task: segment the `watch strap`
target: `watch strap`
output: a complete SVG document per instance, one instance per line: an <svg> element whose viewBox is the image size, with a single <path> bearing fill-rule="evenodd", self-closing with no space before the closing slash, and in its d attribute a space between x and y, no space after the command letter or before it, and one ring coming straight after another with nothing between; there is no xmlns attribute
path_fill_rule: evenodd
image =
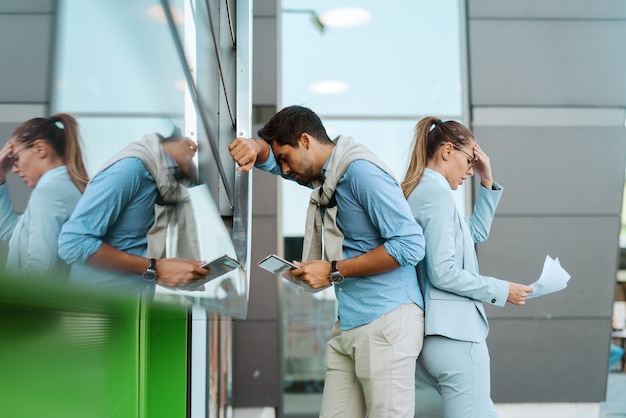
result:
<svg viewBox="0 0 626 418"><path fill-rule="evenodd" d="M146 270L143 274L143 278L148 281L151 281L156 282L157 278L156 265L156 259L150 257L148 266Z"/></svg>

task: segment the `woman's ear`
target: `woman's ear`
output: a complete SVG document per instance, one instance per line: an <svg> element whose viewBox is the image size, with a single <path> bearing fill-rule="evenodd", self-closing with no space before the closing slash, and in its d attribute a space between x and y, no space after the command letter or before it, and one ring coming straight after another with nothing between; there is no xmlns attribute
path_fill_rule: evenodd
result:
<svg viewBox="0 0 626 418"><path fill-rule="evenodd" d="M443 160L448 161L453 150L453 145L449 142L445 142L440 148L441 155L443 159Z"/></svg>
<svg viewBox="0 0 626 418"><path fill-rule="evenodd" d="M44 158L49 154L50 150L49 148L50 146L47 142L41 139L38 139L33 142L33 148L37 154L39 158Z"/></svg>

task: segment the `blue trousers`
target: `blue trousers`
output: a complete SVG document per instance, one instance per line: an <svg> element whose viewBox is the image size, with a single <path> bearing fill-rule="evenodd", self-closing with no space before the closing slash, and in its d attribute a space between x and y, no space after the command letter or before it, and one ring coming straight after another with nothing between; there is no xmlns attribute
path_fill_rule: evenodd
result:
<svg viewBox="0 0 626 418"><path fill-rule="evenodd" d="M443 398L443 418L497 418L498 416L490 396L490 358L485 340L479 343L455 340L440 336L432 335L425 337L421 354L418 361L421 370L426 372L425 377L430 379Z"/></svg>

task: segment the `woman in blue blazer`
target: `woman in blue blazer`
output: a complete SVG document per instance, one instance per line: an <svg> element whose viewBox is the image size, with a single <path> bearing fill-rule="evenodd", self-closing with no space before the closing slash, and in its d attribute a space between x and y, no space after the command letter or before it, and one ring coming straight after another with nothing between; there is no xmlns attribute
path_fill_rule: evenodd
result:
<svg viewBox="0 0 626 418"><path fill-rule="evenodd" d="M82 156L81 143L78 123L73 116L66 113L59 113L46 118L37 117L24 122L15 129L10 138L0 150L0 240L8 241L8 252L6 268L11 271L39 277L43 274L65 280L70 268L59 258L57 250L58 237L62 226L72 213L89 180ZM10 171L17 175L33 190L23 213L18 215L15 211L5 180Z"/></svg>
<svg viewBox="0 0 626 418"><path fill-rule="evenodd" d="M498 417L490 396L490 374L489 355L486 343L488 324L482 302L502 307L507 302L524 306L526 297L532 290L529 286L480 275L474 245L487 239L495 210L502 193L502 187L493 182L489 158L476 143L470 130L458 122L441 120L432 116L421 119L417 124L408 169L402 187L417 221L423 228L426 245L426 256L418 266L418 276L425 300L425 338L419 361L420 368L430 377L443 398L444 418L475 418ZM472 216L467 219L459 213L451 190L455 190L468 178L474 174L474 169L481 179L481 186L477 195Z"/></svg>

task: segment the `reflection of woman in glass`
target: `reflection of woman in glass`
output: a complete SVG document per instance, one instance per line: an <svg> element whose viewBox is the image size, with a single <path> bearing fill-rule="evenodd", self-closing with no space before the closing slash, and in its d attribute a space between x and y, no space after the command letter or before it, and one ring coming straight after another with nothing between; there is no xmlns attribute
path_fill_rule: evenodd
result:
<svg viewBox="0 0 626 418"><path fill-rule="evenodd" d="M7 262L8 269L25 273L46 273L67 275L68 267L57 255L57 240L62 225L69 217L89 180L83 161L77 122L71 115L60 113L47 118L33 118L21 124L13 133L10 139L0 151L0 239L9 241L9 250ZM26 208L22 215L15 214L5 180L8 173L11 169L33 190Z"/></svg>
<svg viewBox="0 0 626 418"><path fill-rule="evenodd" d="M425 370L443 397L444 418L468 417L477 418L498 417L490 397L490 361L486 342L488 324L482 302L503 307L507 301L517 305L524 305L526 296L533 290L528 286L480 275L474 245L487 239L496 207L501 197L502 188L493 182L489 158L478 145L469 129L454 120L444 122L434 117L426 117L417 124L408 170L402 186L414 216L423 229L426 243L426 256L418 265L418 276L425 299L425 338L419 361L420 368ZM451 190L455 190L468 178L474 174L475 169L481 181L472 216L466 219L458 211Z"/></svg>

